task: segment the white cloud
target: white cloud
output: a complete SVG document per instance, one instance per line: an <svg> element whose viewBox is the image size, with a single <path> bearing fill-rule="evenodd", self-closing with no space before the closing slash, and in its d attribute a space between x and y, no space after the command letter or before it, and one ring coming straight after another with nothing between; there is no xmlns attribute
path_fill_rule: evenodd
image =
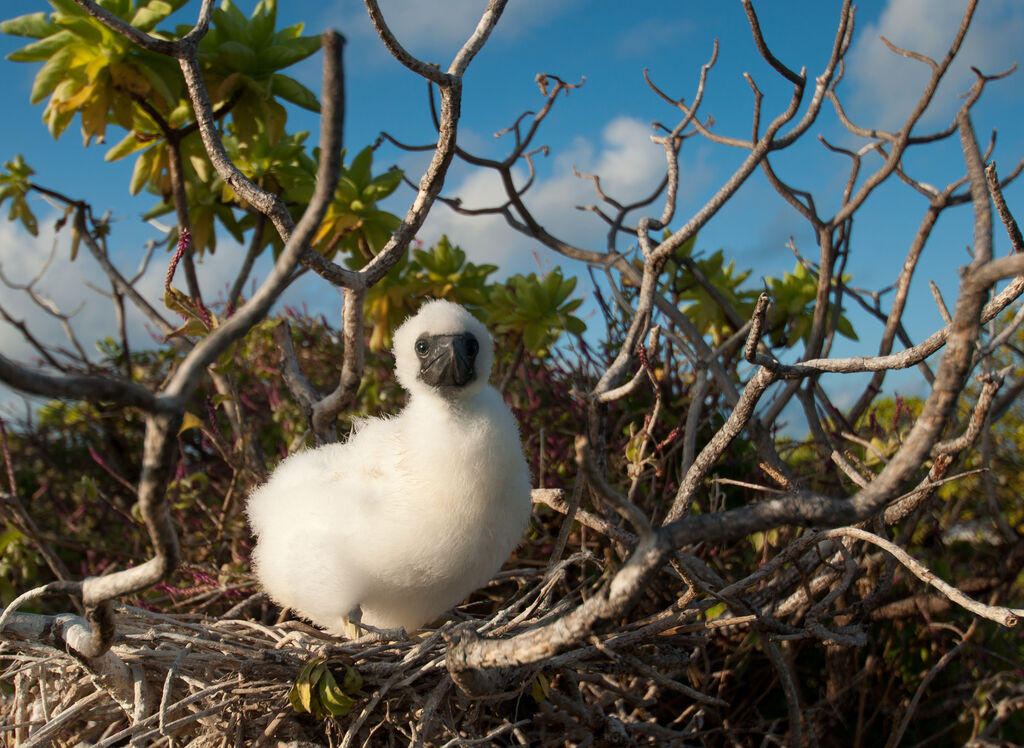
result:
<svg viewBox="0 0 1024 748"><path fill-rule="evenodd" d="M61 312L72 315L70 324L87 356L96 355L95 342L105 337L117 335L116 318L112 303L89 286L106 291L111 286L103 271L83 245L75 262L70 264L70 237L67 229L59 233L54 232L54 215L41 217L39 237L32 237L18 225L5 221L0 222L0 266L9 282L22 285L35 281L52 253L52 264L33 286L40 296L52 301ZM46 346L74 350L59 321L44 311L23 292L0 285L0 304L17 322L24 322L31 334ZM204 257L196 267L206 301L223 299L241 261L242 248L225 240L216 254ZM179 320L163 306L163 284L169 258L168 253L158 248L154 253L146 272L136 285L137 290L173 325ZM18 329L0 318L0 350L9 358L33 365L40 360L39 354ZM128 302L126 306L127 330L130 344L136 349L155 346L152 325ZM131 278L138 271L144 251L140 248L114 257L123 275ZM0 384L0 406L9 406L18 400ZM270 261L269 256L257 263L256 276L265 278ZM184 288L184 281L180 267L174 285ZM117 245L115 223L113 245Z"/></svg>
<svg viewBox="0 0 1024 748"><path fill-rule="evenodd" d="M930 69L923 63L900 56L890 51L878 36L883 36L896 46L926 55L938 61L944 57L956 33L963 15L965 3L946 0L889 0L877 22L867 24L860 29L848 59L848 77L853 86L852 113L860 120L862 113L878 120L859 122L865 126L898 127L914 107L930 74ZM960 102L957 95L967 90L975 79L971 65L988 74L1002 72L1021 60L1021 39L1024 34L1024 4L1017 0L987 0L978 5L969 31L959 53L939 90L934 104L925 115L927 122L934 125L950 118ZM1020 90L1019 81L1001 84L1001 95L1011 95Z"/></svg>
<svg viewBox="0 0 1024 748"><path fill-rule="evenodd" d="M107 318L114 318L109 306L101 310L99 304L86 303L89 298L99 298L85 284L90 283L102 288L107 286L100 269L81 256L74 265L67 267L69 252L67 231L61 236L54 235L53 220L42 220L40 224L40 237L32 237L16 225L8 222L0 223L0 265L6 278L13 283L24 285L36 280L51 254L53 259L50 269L33 285L39 295L53 301L62 313L73 313L72 327L91 330L114 327ZM20 322L24 322L35 337L50 344L70 345L56 319L42 310L23 292L4 287L2 304L7 313ZM3 322L0 326L0 347L6 355L16 357L35 357L34 352L21 334L10 324Z"/></svg>
<svg viewBox="0 0 1024 748"><path fill-rule="evenodd" d="M0 265L6 278L12 283L22 285L31 283L39 296L52 301L62 313L73 314L71 321L72 328L89 334L80 341L88 354L94 353L95 332L99 330L114 331L113 312L109 303L88 289L85 283L92 283L101 288L108 287L99 268L81 256L74 265L66 266L69 255L67 231L61 236L55 236L52 219L40 221L40 237L32 237L18 225L6 221L0 222ZM2 286L0 304L14 320L25 325L32 336L46 345L73 349L58 320L41 309L23 292ZM41 357L18 329L0 318L0 350L8 358L34 364ZM20 399L0 384L0 403L5 409L13 408ZM53 252L53 259L49 270L40 278L40 272ZM90 303L91 298L101 303Z"/></svg>
<svg viewBox="0 0 1024 748"><path fill-rule="evenodd" d="M666 162L663 148L651 142L651 127L635 118L622 116L611 120L603 128L600 144L577 137L565 152L554 156L552 166L537 165L541 174L524 199L537 220L552 234L578 246L598 252L605 251L607 225L591 212L578 210L576 206L602 204L591 180L578 178L573 173L573 166L581 173L599 175L604 193L624 204L635 202L653 192L665 174ZM504 272L525 272L536 268L538 251L545 262L564 263L564 259L543 251L539 243L516 232L499 215L462 217L439 203L432 211L419 235L427 244L446 234L466 251L472 261L498 264ZM496 175L491 171L473 170L461 179L449 179L444 194L461 197L465 208L482 208L505 203L505 193ZM709 178L709 169L699 157L688 156L685 148L681 168L680 203L696 195ZM662 197L644 211L651 216L661 215ZM517 185L525 183L525 168L517 171Z"/></svg>

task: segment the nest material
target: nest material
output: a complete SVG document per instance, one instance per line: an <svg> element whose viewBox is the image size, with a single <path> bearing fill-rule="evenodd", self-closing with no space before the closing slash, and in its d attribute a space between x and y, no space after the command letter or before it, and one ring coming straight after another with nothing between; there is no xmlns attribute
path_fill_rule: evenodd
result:
<svg viewBox="0 0 1024 748"><path fill-rule="evenodd" d="M132 675L133 694L121 693L72 656L32 642L4 641L0 654L8 663L2 680L14 683L14 693L6 695L2 717L4 734L20 745L187 745L192 746L305 744L362 744L398 713L423 709L419 693L432 692L447 676L444 666L444 641L439 631L423 639L366 644L332 639L294 620L274 627L239 619L220 620L196 615L165 615L127 606L117 606L118 640L112 650ZM364 686L351 715L322 721L294 712L287 695L304 663L315 656L327 656L329 662L350 662L364 676ZM407 730L408 722L390 728ZM398 741L408 745L408 736Z"/></svg>
<svg viewBox="0 0 1024 748"><path fill-rule="evenodd" d="M483 698L466 696L454 683L446 667L447 635L465 624L488 636L506 636L565 612L595 580L566 583L567 571L591 565L595 558L582 552L547 571L524 569L505 572L495 584L519 586L489 618L452 621L412 639L369 636L355 642L333 638L296 620L270 626L255 621L193 614L168 615L125 605L115 605L118 637L109 656L128 677L119 683L69 654L39 643L11 640L0 642L0 659L7 664L0 681L12 685L0 706L0 741L29 746L126 745L210 746L353 745L510 745L660 744L698 735L705 708L717 701L673 679L685 672L701 640L666 632L654 637L641 635L636 623L554 659L514 682L506 692ZM364 680L351 713L321 720L294 710L287 696L304 664L316 657L326 657L330 667L353 666ZM680 695L689 706L678 707Z"/></svg>

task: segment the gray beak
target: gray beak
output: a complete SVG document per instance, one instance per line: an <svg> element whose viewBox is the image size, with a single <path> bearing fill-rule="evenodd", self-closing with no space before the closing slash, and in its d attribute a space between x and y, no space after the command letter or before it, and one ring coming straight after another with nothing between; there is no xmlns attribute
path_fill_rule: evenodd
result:
<svg viewBox="0 0 1024 748"><path fill-rule="evenodd" d="M434 387L463 387L475 379L475 361L479 348L479 343L471 333L463 333L454 335L423 335L415 342L415 351L421 363L419 377L422 382Z"/></svg>

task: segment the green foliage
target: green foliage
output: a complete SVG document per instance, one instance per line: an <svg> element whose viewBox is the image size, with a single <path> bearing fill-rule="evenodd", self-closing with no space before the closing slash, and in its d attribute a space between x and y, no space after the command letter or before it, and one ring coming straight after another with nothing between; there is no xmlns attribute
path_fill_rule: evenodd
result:
<svg viewBox="0 0 1024 748"><path fill-rule="evenodd" d="M240 242L258 219L238 216L234 193L216 176L200 140L179 68L173 59L143 51L86 14L72 0L50 0L55 12L29 14L0 23L2 32L32 38L33 42L9 55L10 60L43 64L36 75L31 98L34 104L49 98L43 116L54 137L59 137L79 113L84 143L103 142L112 122L127 132L105 155L110 162L134 155L136 159L128 188L132 195L146 190L159 196L160 202L146 214L150 218L176 210L172 162L182 163L181 178L192 230L194 252L214 251L218 224ZM244 172L264 188L283 197L297 216L312 197L317 162L305 152L306 133L288 135L286 103L319 112L316 95L282 71L320 50L320 37L303 35L302 23L277 30L277 1L261 0L247 18L231 0L223 0L199 46L199 61L215 116L223 121L225 150ZM399 185L402 173L394 169L374 177L370 172L373 151L365 148L345 171L335 202L317 236L319 247L329 258L340 252L369 257L383 246L401 221L375 205ZM102 4L115 15L156 36L170 40L191 29L183 25L173 33L156 28L185 0L110 0ZM35 221L15 186L7 196L13 197L11 218L20 218L31 231ZM272 243L271 232L265 232L260 249Z"/></svg>
<svg viewBox="0 0 1024 748"><path fill-rule="evenodd" d="M295 711L310 714L316 719L345 716L350 712L355 702L354 696L361 689L363 680L361 675L348 664L344 664L345 673L340 684L328 665L325 657L315 657L304 665L289 693L289 701Z"/></svg>
<svg viewBox="0 0 1024 748"><path fill-rule="evenodd" d="M412 251L413 261L417 264L422 287L418 290L419 295L450 299L466 306L479 308L486 304L488 292L487 277L497 271L497 266L489 264L478 265L466 261L466 253L459 247L451 244L447 236L442 236L434 248L429 251L417 249Z"/></svg>
<svg viewBox="0 0 1024 748"><path fill-rule="evenodd" d="M768 278L766 283L771 292L775 308L772 327L769 337L773 345L791 347L798 341L807 342L810 335L818 283L818 276L798 261L792 273L785 273L782 279ZM836 322L836 331L845 337L854 340L858 339L852 325L846 317L840 313ZM833 306L830 302L828 310L830 320L833 313ZM842 278L844 283L849 280L849 275ZM835 278L832 285L836 285Z"/></svg>
<svg viewBox="0 0 1024 748"><path fill-rule="evenodd" d="M364 316L371 327L370 346L372 350L380 350L390 345L390 332L426 300L433 298L447 299L465 306L487 322L495 333L506 336L534 356L545 356L565 330L577 335L585 332L586 324L572 313L583 303L581 298L570 298L576 286L576 277L564 278L558 267L542 277L517 274L500 284L488 279L499 268L488 264L478 265L467 261L466 253L444 235L431 250L413 250L411 257L401 262L378 284L367 292Z"/></svg>
<svg viewBox="0 0 1024 748"><path fill-rule="evenodd" d="M319 111L319 104L314 94L297 81L278 72L312 55L320 48L320 37L302 35L303 23L276 30L277 0L260 0L248 19L231 0L224 0L219 8L214 11L210 31L199 44L199 60L205 74L213 103L234 102L231 114L237 137L244 141L250 141L256 137L258 128L262 127L271 146L284 135L287 113L276 97L312 111ZM179 35L187 32L191 27L182 26L177 29Z"/></svg>
<svg viewBox="0 0 1024 748"><path fill-rule="evenodd" d="M743 287L751 274L751 270L737 271L734 259L726 263L723 248L705 256L693 256L698 235L694 235L675 252L663 269L665 280L660 290L674 298L702 335L710 336L712 343L717 345L737 330L737 322L748 320L753 313L760 290ZM781 279L768 277L764 281L771 293L773 305L767 339L773 347L791 348L800 341L807 342L811 330L818 279L817 275L798 262L792 273L785 273ZM837 332L855 341L857 337L849 320L841 313L836 322Z"/></svg>
<svg viewBox="0 0 1024 748"><path fill-rule="evenodd" d="M0 528L0 602L5 607L27 587L35 586L38 582L41 560L31 541L19 530L9 523Z"/></svg>
<svg viewBox="0 0 1024 748"><path fill-rule="evenodd" d="M377 203L393 193L401 183L403 172L395 167L375 177L372 173L373 148L367 145L343 169L332 201L313 241L319 252L330 259L341 250L349 256L351 264L357 267L374 256L388 241L401 222L397 216L377 208ZM311 199L314 182L310 181L302 186L308 193L298 197L305 202Z"/></svg>
<svg viewBox="0 0 1024 748"><path fill-rule="evenodd" d="M683 310L703 335L710 335L716 345L735 330L722 306L706 287L695 279L684 258L690 261L714 288L718 295L742 318L747 319L753 311L758 291L740 288L750 275L751 271L736 272L734 260L725 265L724 251L719 249L707 257L691 258L696 234L690 240L682 245L674 258L670 259L665 268L674 292L685 305Z"/></svg>
<svg viewBox="0 0 1024 748"><path fill-rule="evenodd" d="M561 269L553 269L540 279L534 272L527 276L515 274L502 286L495 287L490 293L488 318L495 330L502 333L514 333L520 336L528 352L536 356L546 356L549 349L565 329L578 336L586 330L585 322L572 314L582 303L582 299L569 298L576 286L576 277L563 278Z"/></svg>
<svg viewBox="0 0 1024 748"><path fill-rule="evenodd" d="M247 140L238 137L233 126L229 126L229 131L223 139L226 151L233 162L247 177L266 190L285 196L288 201L306 203L312 195L311 187L316 171L316 165L306 152L305 142L310 134L306 131L284 135L272 143L264 127L258 127L255 135ZM235 200L233 190L217 179L217 184L221 185L223 201ZM297 191L305 191L309 194L297 195ZM208 180L208 175L199 175Z"/></svg>
<svg viewBox="0 0 1024 748"><path fill-rule="evenodd" d="M923 400L915 397L904 398L897 395L893 398L881 398L877 400L858 426L858 432L868 443L861 445L852 445L851 450L864 465L873 469L879 469L897 452L916 421L923 406Z"/></svg>
<svg viewBox="0 0 1024 748"><path fill-rule="evenodd" d="M8 198L11 202L8 214L8 220L13 221L20 220L25 229L34 236L38 235L38 224L35 216L28 204L26 198L31 187L29 177L35 173L25 162L22 156L18 153L12 161L4 162L4 171L0 172L0 207Z"/></svg>
<svg viewBox="0 0 1024 748"><path fill-rule="evenodd" d="M410 257L403 258L380 282L368 290L365 301L364 316L370 329L369 343L371 351L379 351L390 346L392 331L427 299L440 298L459 303L479 314L481 307L485 304L490 286L487 278L497 270L496 266L487 264L479 265L467 261L466 253L459 247L452 244L447 236L442 236L434 247L428 250L413 249Z"/></svg>
<svg viewBox="0 0 1024 748"><path fill-rule="evenodd" d="M135 118L136 100L143 99L162 112L176 105L182 93L174 60L144 51L94 19L71 0L49 0L54 12L48 15L40 12L14 18L0 24L0 31L13 35L29 37L36 40L7 56L12 61L44 63L35 78L31 94L32 104L48 99L42 118L56 139L66 130L76 113L80 115L83 140L87 144L93 140L103 142L108 121L132 131ZM106 9L126 21L139 23L144 30L149 30L183 4L186 0L140 0L139 4L124 1L103 3Z"/></svg>

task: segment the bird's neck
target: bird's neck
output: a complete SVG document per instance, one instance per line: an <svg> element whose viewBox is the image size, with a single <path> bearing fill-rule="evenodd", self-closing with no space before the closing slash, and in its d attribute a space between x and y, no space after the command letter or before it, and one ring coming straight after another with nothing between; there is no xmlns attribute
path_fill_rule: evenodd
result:
<svg viewBox="0 0 1024 748"><path fill-rule="evenodd" d="M436 418L438 422L449 421L472 420L490 411L488 407L497 394L493 387L487 386L479 391L468 395L450 398L440 397L433 395L413 395L407 407L419 417Z"/></svg>

